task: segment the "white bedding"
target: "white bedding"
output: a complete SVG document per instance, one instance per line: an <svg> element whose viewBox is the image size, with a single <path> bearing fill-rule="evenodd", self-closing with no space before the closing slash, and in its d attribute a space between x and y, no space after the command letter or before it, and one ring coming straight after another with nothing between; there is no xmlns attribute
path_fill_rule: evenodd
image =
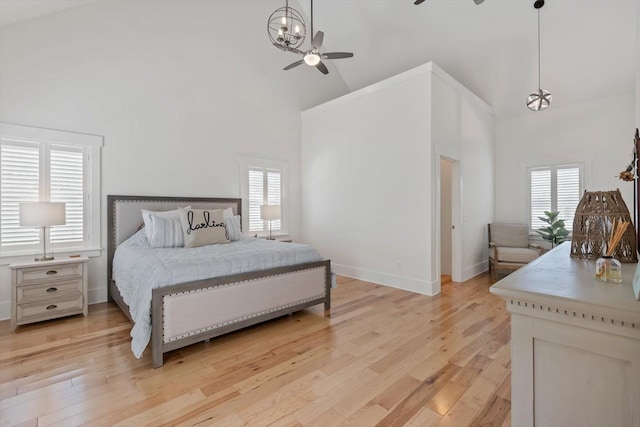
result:
<svg viewBox="0 0 640 427"><path fill-rule="evenodd" d="M226 244L211 245L194 248L150 248L144 230L140 230L116 249L113 262L113 278L124 300L129 306L134 325L131 332L132 340L132 351L136 357L140 358L151 337L151 307L152 289L187 282L309 262L318 261L323 259L315 249L307 245L292 243L284 243L255 238L247 238Z"/></svg>

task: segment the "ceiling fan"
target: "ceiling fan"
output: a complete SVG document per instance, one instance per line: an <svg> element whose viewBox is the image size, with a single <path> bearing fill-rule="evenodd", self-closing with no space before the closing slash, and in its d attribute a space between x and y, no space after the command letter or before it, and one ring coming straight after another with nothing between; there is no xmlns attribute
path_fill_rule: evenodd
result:
<svg viewBox="0 0 640 427"><path fill-rule="evenodd" d="M310 66L315 66L322 74L328 74L329 72L322 59L340 59L354 57L353 53L349 52L329 52L321 53L320 50L322 46L324 35L323 31L318 31L313 37L313 0L311 0L311 31L312 37L310 50L306 51L302 51L298 49L288 49L288 50L302 55L303 59L294 62L285 67L284 70L288 70L304 63Z"/></svg>
<svg viewBox="0 0 640 427"><path fill-rule="evenodd" d="M418 5L424 2L426 0L415 0L414 3L414 5ZM484 0L473 0L477 6L484 2Z"/></svg>

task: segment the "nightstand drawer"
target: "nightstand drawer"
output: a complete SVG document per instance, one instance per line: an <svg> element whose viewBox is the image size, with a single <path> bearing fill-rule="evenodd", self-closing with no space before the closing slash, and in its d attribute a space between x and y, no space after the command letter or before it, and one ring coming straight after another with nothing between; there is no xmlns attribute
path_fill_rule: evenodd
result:
<svg viewBox="0 0 640 427"><path fill-rule="evenodd" d="M83 277L83 267L84 263L80 262L78 263L74 263L37 267L33 267L17 269L17 285L19 286L25 284L37 283L45 281L48 282L59 280L79 277Z"/></svg>
<svg viewBox="0 0 640 427"><path fill-rule="evenodd" d="M52 282L33 285L21 285L16 288L16 296L17 304L21 304L35 302L45 300L49 301L60 298L69 297L74 297L78 295L82 295L83 289L83 278L69 280Z"/></svg>
<svg viewBox="0 0 640 427"><path fill-rule="evenodd" d="M46 320L83 312L83 296L79 295L68 299L45 301L36 303L16 305L16 324L29 323L36 321Z"/></svg>

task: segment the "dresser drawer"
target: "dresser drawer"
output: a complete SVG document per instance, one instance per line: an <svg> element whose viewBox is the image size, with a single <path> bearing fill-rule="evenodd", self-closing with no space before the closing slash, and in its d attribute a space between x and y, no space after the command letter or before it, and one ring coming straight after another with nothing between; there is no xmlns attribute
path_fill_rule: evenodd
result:
<svg viewBox="0 0 640 427"><path fill-rule="evenodd" d="M65 279L83 277L83 269L84 263L71 263L65 264L48 266L21 268L16 270L16 281L18 286L25 284L56 281Z"/></svg>
<svg viewBox="0 0 640 427"><path fill-rule="evenodd" d="M83 287L83 278L30 285L21 285L16 288L16 298L17 304L21 304L35 302L45 300L49 301L61 298L70 298L82 295Z"/></svg>
<svg viewBox="0 0 640 427"><path fill-rule="evenodd" d="M46 320L83 312L83 296L79 295L67 299L63 299L26 304L19 304L16 308L16 324L30 323L36 321Z"/></svg>

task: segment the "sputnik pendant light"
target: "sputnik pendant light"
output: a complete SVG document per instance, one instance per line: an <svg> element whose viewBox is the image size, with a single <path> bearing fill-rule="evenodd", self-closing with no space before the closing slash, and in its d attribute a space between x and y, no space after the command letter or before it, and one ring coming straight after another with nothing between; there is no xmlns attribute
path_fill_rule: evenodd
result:
<svg viewBox="0 0 640 427"><path fill-rule="evenodd" d="M533 111L540 111L549 107L552 100L552 96L550 92L541 88L540 77L540 9L544 6L545 0L536 0L534 3L534 8L537 9L538 15L538 90L528 96L526 104L529 109Z"/></svg>

